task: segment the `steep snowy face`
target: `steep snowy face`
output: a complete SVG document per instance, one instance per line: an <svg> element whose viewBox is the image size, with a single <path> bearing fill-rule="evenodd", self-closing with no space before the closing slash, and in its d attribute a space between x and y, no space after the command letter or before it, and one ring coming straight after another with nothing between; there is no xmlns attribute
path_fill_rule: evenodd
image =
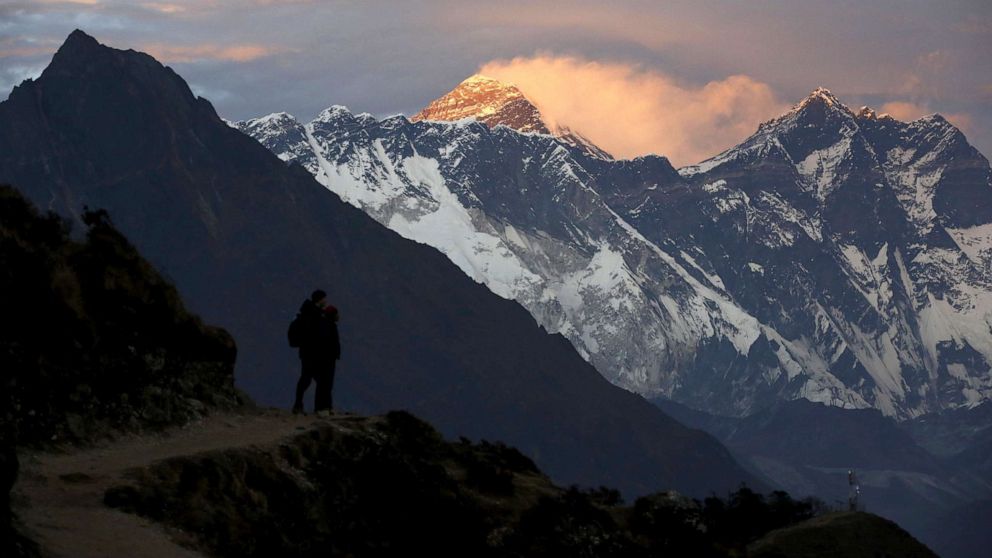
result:
<svg viewBox="0 0 992 558"><path fill-rule="evenodd" d="M500 125L525 133L552 134L566 144L592 156L608 159L612 157L579 133L561 125L549 124L538 109L517 87L486 76L476 74L466 79L450 92L435 100L409 120L414 121L442 121L451 122L467 119L475 119L491 128Z"/></svg>
<svg viewBox="0 0 992 558"><path fill-rule="evenodd" d="M887 114L879 115L865 106L858 115L859 127L875 148L885 174L901 204L917 229L927 233L936 227L965 228L992 222L992 201L986 188L990 181L989 162L970 144L962 133L939 114L931 115L909 123L899 122Z"/></svg>
<svg viewBox="0 0 992 558"><path fill-rule="evenodd" d="M973 404L992 396L992 273L990 247L992 183L987 160L967 144L963 135L938 115L905 124L865 108L856 114L820 88L786 115L766 123L739 146L679 173L694 186L684 196L616 196L612 203L650 238L700 244L735 299L809 356L801 362L806 370L819 370L840 380L846 390L889 415L906 417L945 407ZM839 405L838 393L797 394Z"/></svg>
<svg viewBox="0 0 992 558"><path fill-rule="evenodd" d="M326 187L404 236L438 248L469 275L503 297L517 300L549 331L561 333L611 381L634 391L655 395L669 392L692 372L696 347L717 344L733 355L744 355L759 333L760 324L734 304L718 284L694 276L686 267L692 259L673 254L644 238L612 210L588 184L591 179L575 154L550 135L522 134L505 127L490 128L474 120L411 123L401 116L379 121L333 108L305 126L313 155L300 160ZM267 135L262 142L278 150L285 140Z"/></svg>

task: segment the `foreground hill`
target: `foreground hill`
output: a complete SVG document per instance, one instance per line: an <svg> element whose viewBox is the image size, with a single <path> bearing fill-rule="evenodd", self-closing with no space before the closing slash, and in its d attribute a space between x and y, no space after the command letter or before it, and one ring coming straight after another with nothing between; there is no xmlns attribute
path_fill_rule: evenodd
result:
<svg viewBox="0 0 992 558"><path fill-rule="evenodd" d="M884 557L917 558L937 558L935 554L891 521L863 512L848 512L824 515L793 526L774 531L748 547L748 555L757 558L873 558Z"/></svg>
<svg viewBox="0 0 992 558"><path fill-rule="evenodd" d="M636 395L610 385L559 336L547 335L518 304L500 298L470 279L434 249L401 238L323 188L303 168L290 167L252 139L224 124L206 100L195 97L181 78L146 54L111 49L78 30L69 37L39 79L21 84L0 107L0 180L10 180L37 204L78 220L82 204L108 209L118 227L152 263L173 280L189 307L210 322L226 327L238 344L238 384L262 403L288 405L298 363L285 338L286 327L303 297L320 285L340 310L343 357L339 367L337 401L342 407L371 414L406 408L436 424L444 434L503 440L522 449L558 482L611 485L636 495L670 486L696 495L732 487L747 476L712 436L683 427Z"/></svg>
<svg viewBox="0 0 992 558"><path fill-rule="evenodd" d="M112 431L164 428L197 418L208 409L228 409L240 406L245 399L234 388L235 345L228 332L206 325L187 311L174 287L160 276L112 225L104 212L87 212L82 216L87 222L85 242L71 240L66 223L54 216L41 216L13 187L0 185L0 287L5 294L0 306L0 361L4 388L0 408L5 434L21 445L31 446L96 439Z"/></svg>
<svg viewBox="0 0 992 558"><path fill-rule="evenodd" d="M807 540L813 546L827 532L838 549L860 545L888 556L931 556L905 552L922 547L890 523L869 514L856 514L838 530L831 520L823 527L800 524L818 510L812 503L795 501L782 492L765 497L743 488L724 498L690 499L673 492L652 494L625 505L611 489L559 488L518 451L497 443L446 442L427 424L403 412L374 417L338 415L325 419L295 416L283 411L244 411L213 415L163 435L130 436L86 449L25 454L25 473L14 491L20 516L44 555L83 558L107 556L157 557L238 556L406 556L423 551L433 556L629 557L676 556L718 557L751 555L745 548L796 548ZM810 535L800 540L768 532L791 525Z"/></svg>
<svg viewBox="0 0 992 558"><path fill-rule="evenodd" d="M67 224L56 216L41 216L14 188L0 184L0 290L5 294L0 302L0 478L0 556L35 556L35 543L20 534L16 518L10 515L9 491L17 479L20 464L15 448L47 448L69 444L89 444L126 433L156 432L202 418L207 414L242 408L247 399L234 388L235 344L226 331L206 325L186 310L175 288L158 274L111 224L104 212L84 212L85 239L71 240ZM57 508L67 503L62 493L52 501Z"/></svg>

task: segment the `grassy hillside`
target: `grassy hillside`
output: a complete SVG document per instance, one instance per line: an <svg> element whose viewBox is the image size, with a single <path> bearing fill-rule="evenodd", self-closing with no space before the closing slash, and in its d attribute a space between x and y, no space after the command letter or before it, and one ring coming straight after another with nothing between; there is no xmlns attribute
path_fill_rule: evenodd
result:
<svg viewBox="0 0 992 558"><path fill-rule="evenodd" d="M157 428L189 421L211 408L235 406L241 402L232 382L236 350L232 338L222 329L210 327L186 311L174 287L151 267L113 226L105 211L85 212L86 231L82 242L71 239L69 227L59 217L40 215L14 188L0 185L0 293L0 375L4 388L0 408L6 437L16 439L19 445L44 445L49 443L88 441L114 431Z"/></svg>

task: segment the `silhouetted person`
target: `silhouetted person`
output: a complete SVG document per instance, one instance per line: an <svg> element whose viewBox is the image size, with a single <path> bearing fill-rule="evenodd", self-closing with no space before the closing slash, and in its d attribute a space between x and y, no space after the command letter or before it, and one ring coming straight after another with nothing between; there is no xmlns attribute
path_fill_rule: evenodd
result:
<svg viewBox="0 0 992 558"><path fill-rule="evenodd" d="M294 413L303 413L303 397L312 380L316 382L314 412L332 411L332 393L336 362L340 357L340 345L337 327L338 314L335 308L327 304L326 293L317 289L301 306L298 317L301 322L301 334L299 342L299 357L301 361L301 376L297 385L295 402L293 408Z"/></svg>

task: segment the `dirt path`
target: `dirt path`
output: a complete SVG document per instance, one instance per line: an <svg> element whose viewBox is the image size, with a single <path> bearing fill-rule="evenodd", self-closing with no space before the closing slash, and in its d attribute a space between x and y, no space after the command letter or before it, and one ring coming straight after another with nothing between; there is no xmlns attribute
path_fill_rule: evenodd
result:
<svg viewBox="0 0 992 558"><path fill-rule="evenodd" d="M100 447L67 453L31 453L21 455L21 474L13 492L16 511L25 527L27 535L38 543L44 556L72 558L105 557L163 558L202 556L182 545L183 533L171 530L137 516L103 506L103 495L109 487L126 483L123 474L134 467L144 466L166 458L228 448L257 445L266 446L286 437L303 432L318 423L354 420L354 417L342 416L322 420L309 417L300 417L279 411L263 411L255 414L215 416L162 436L128 437Z"/></svg>

